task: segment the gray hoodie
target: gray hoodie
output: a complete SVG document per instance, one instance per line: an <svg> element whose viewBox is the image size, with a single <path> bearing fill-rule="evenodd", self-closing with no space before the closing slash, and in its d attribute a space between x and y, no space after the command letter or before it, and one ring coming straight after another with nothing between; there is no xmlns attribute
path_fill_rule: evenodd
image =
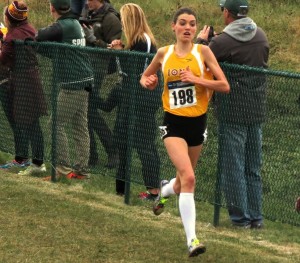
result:
<svg viewBox="0 0 300 263"><path fill-rule="evenodd" d="M226 33L233 38L239 41L246 42L252 40L255 35L257 31L257 26L255 22L250 18L246 17L247 18L238 19L226 26L223 32Z"/></svg>
<svg viewBox="0 0 300 263"><path fill-rule="evenodd" d="M244 124L262 123L265 119L266 78L263 72L259 73L227 67L222 67L230 84L231 90L229 94L216 94L216 99L217 113L219 121ZM269 54L269 46L267 38L265 34L261 28L257 27L251 18L246 17L234 21L225 27L222 34L213 38L209 45L219 62L225 62L233 64L244 65L255 67L261 67L266 68Z"/></svg>
<svg viewBox="0 0 300 263"><path fill-rule="evenodd" d="M259 28L251 18L246 17L246 18L239 19L234 21L225 27L222 34L213 38L209 45L216 57L219 62L227 62L235 64L245 65L258 67L262 67L266 68L267 66L269 51L269 46L267 38L265 34L261 28Z"/></svg>

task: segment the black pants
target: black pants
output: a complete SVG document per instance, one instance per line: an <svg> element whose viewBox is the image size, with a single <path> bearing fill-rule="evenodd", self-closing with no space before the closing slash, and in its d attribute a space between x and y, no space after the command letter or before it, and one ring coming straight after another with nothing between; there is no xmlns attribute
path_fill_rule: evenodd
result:
<svg viewBox="0 0 300 263"><path fill-rule="evenodd" d="M89 94L88 120L88 125L90 140L90 153L89 164L94 165L98 162L99 156L97 151L97 147L95 135L97 135L107 154L109 159L114 157L117 153L117 148L114 143L113 138L113 134L99 110L100 96L99 92L101 92L103 80L107 73L107 68L109 57L102 54L94 53L91 56L91 60L94 71L94 87Z"/></svg>
<svg viewBox="0 0 300 263"><path fill-rule="evenodd" d="M129 141L131 137L128 137L129 131L127 116L122 115L123 121L117 118L118 126L115 134L119 152L119 157L120 161L116 178L116 192L123 195L125 190L126 171L128 171L127 161L129 156L127 152L129 144L133 146L132 150L136 149L142 164L142 172L144 183L147 189L159 188L160 174L160 160L156 144L155 145L157 127L155 117L155 115L148 112L139 112L138 117L137 115L134 127L132 131L132 141Z"/></svg>
<svg viewBox="0 0 300 263"><path fill-rule="evenodd" d="M117 148L113 141L113 136L112 132L105 121L98 109L99 97L96 90L94 90L90 93L89 97L88 118L88 125L90 140L90 153L89 164L96 164L99 158L95 136L95 134L98 136L109 158L113 157L117 152Z"/></svg>
<svg viewBox="0 0 300 263"><path fill-rule="evenodd" d="M43 134L39 120L40 119L36 119L32 122L28 124L22 123L16 123L13 118L11 106L8 99L6 88L2 87L0 96L3 109L11 128L13 132L14 141L15 147L15 157L16 161L20 162L29 158L29 148L31 145L32 157L32 162L37 165L43 164L44 154L44 143Z"/></svg>
<svg viewBox="0 0 300 263"><path fill-rule="evenodd" d="M16 157L16 161L19 157L27 159L29 155L29 145L31 146L32 154L32 163L39 165L43 164L44 154L44 142L43 135L40 123L38 119L29 125L21 124L15 124L14 129L15 151Z"/></svg>

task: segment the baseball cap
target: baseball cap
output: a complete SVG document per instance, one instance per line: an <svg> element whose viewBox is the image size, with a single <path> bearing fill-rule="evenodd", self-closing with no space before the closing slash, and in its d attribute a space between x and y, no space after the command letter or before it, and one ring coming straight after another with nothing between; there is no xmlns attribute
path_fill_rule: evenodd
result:
<svg viewBox="0 0 300 263"><path fill-rule="evenodd" d="M224 7L224 5L226 1L227 0L220 0L220 4L219 2L220 7Z"/></svg>
<svg viewBox="0 0 300 263"><path fill-rule="evenodd" d="M226 0L224 4L224 8L226 8L229 12L238 17L246 17L249 9L249 5L247 0Z"/></svg>
<svg viewBox="0 0 300 263"><path fill-rule="evenodd" d="M50 0L50 2L55 9L57 10L68 11L70 8L70 4L71 6L70 0Z"/></svg>

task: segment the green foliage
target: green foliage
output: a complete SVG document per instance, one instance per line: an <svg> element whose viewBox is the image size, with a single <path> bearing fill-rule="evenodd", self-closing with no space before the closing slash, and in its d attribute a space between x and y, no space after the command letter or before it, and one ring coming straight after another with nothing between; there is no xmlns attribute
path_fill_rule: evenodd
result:
<svg viewBox="0 0 300 263"><path fill-rule="evenodd" d="M270 43L270 67L274 69L300 72L300 9L299 0L274 0L270 1L250 0L250 11L249 15L259 26L263 28L267 35ZM156 38L159 46L169 44L175 41L171 28L171 24L174 13L179 7L186 6L193 8L198 13L198 32L205 24L213 26L217 32L221 32L224 27L222 14L219 7L219 0L202 0L204 1L194 0L185 1L179 0L152 0L137 0L133 2L140 5L143 9ZM27 2L30 9L29 14L29 20L38 28L46 26L55 21L50 15L48 0L31 0ZM129 2L124 0L112 1L112 3L117 10L124 4ZM4 1L0 3L0 10L8 3Z"/></svg>

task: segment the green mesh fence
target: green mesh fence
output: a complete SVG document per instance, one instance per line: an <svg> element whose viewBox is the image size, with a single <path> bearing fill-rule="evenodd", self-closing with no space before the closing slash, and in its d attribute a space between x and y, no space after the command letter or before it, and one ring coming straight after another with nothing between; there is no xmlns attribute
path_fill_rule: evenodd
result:
<svg viewBox="0 0 300 263"><path fill-rule="evenodd" d="M86 158L83 153L84 146L77 141L84 132L76 126L72 126L68 116L68 111L73 111L75 107L87 107L80 104L85 93L89 94L88 116L91 141L89 167L92 176L105 175L104 181L111 177L112 192L115 192L115 179L119 179L118 188L125 188L125 202L129 203L131 188L136 185L157 187L161 179L174 178L175 170L168 157L159 135L158 126L162 124L163 113L161 105L162 85L154 91L143 90L138 83L145 66L146 58L151 59L151 55L132 52L79 47L55 43L16 42L16 64L13 73L17 80L14 86L15 101L11 100L11 89L7 80L7 72L1 70L1 98L2 106L0 122L2 133L0 140L0 149L11 154L28 155L34 158L33 153L39 154L42 140L44 141L44 159L55 167L58 156L68 158L71 165L76 165L76 158ZM244 109L253 108L263 113L264 109L258 107L260 99L266 99L266 115L259 116L266 119L263 125L263 144L262 148L263 160L262 172L263 188L263 211L265 218L300 225L300 219L294 208L295 199L300 195L300 155L299 136L300 120L299 116L300 104L300 75L291 73L251 68L234 65L222 64L222 68L229 80L234 80L237 75L243 75L248 85L259 82L267 86L265 97L261 97L251 101L247 99L247 94L240 94ZM226 99L226 95L216 94L209 108L208 127L208 138L204 145L202 156L196 169L196 182L195 198L215 204L215 224L219 223L219 206L226 206L218 171L217 157L218 153L218 124L215 116L226 119L221 113L227 113L233 118L244 121L243 112L235 110L238 105L231 105ZM79 66L86 69L88 65L88 60L95 76L95 87L89 93L76 85L67 88L58 80L62 77L68 79L79 79L83 73L79 71L73 76L67 75ZM59 130L57 119L62 111L66 113L63 128L66 132L64 139L69 145L64 146L56 140ZM82 91L82 96L68 96L71 90ZM78 56L87 58L84 63L75 60ZM217 100L221 100L222 109L215 108ZM20 149L15 149L14 140L19 140ZM39 120L43 136L39 138L39 127L37 120ZM11 122L11 115L19 118ZM20 137L13 129L19 130ZM70 55L73 59L70 64ZM62 99L61 92L65 93Z"/></svg>
<svg viewBox="0 0 300 263"><path fill-rule="evenodd" d="M274 220L279 220L299 225L300 221L299 215L294 210L295 201L299 195L300 187L300 148L299 143L300 135L299 131L300 123L300 118L299 114L300 108L300 75L291 73L260 69L228 64L223 64L222 67L231 85L232 93L227 95L223 94L216 94L215 101L219 100L217 104L220 108L214 110L214 114L218 114L218 119L222 122L228 123L233 121L240 124L253 124L263 122L262 127L262 154L263 162L261 174L262 178L263 212L266 218ZM243 184L239 184L240 189L235 189L227 177L227 182L222 182L222 176L217 172L219 176L216 181L215 218L215 223L218 222L219 204L225 205L225 201L221 197L224 192L231 196L236 192L240 191L244 191ZM228 139L228 136L224 135L223 125L219 125L218 134L220 138ZM260 194L258 189L250 198L255 199ZM255 151L252 138L250 138L250 150ZM234 146L226 142L223 144L229 148ZM232 169L229 154L228 168ZM235 178L231 173L232 180L242 180L239 178ZM242 90L238 91L240 84L244 87ZM230 96L233 96L235 103L230 100Z"/></svg>

